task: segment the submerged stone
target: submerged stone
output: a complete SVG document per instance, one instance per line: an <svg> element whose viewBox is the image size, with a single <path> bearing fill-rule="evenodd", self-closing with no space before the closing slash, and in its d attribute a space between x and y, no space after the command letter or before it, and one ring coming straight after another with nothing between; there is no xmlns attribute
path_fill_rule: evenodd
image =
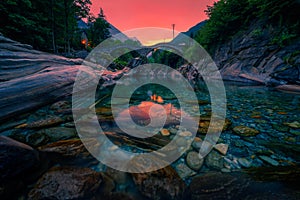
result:
<svg viewBox="0 0 300 200"><path fill-rule="evenodd" d="M290 129L289 133L290 131L290 133L295 135L298 136L300 135L300 129Z"/></svg>
<svg viewBox="0 0 300 200"><path fill-rule="evenodd" d="M278 166L279 164L279 162L267 156L262 156L264 155L258 157L260 158L260 159L269 164L273 166Z"/></svg>
<svg viewBox="0 0 300 200"><path fill-rule="evenodd" d="M199 157L199 153L194 151L190 152L189 152L186 157L186 161L188 166L192 169L194 170L198 170L202 167L203 163L203 159L200 159Z"/></svg>
<svg viewBox="0 0 300 200"><path fill-rule="evenodd" d="M251 167L252 161L251 161L246 158L238 158L238 163L243 167L247 168Z"/></svg>
<svg viewBox="0 0 300 200"><path fill-rule="evenodd" d="M181 132L180 131L179 136L184 137L191 137L192 135L192 133L188 131L182 131L184 132Z"/></svg>
<svg viewBox="0 0 300 200"><path fill-rule="evenodd" d="M288 132L289 131L289 127L283 125L273 124L272 123L272 127L276 130L282 132Z"/></svg>
<svg viewBox="0 0 300 200"><path fill-rule="evenodd" d="M189 194L192 200L209 199L230 199L229 197L233 194L230 194L226 191L232 190L231 185L237 180L234 177L226 173L213 172L209 172L202 175L196 177L192 179L192 181L189 187Z"/></svg>
<svg viewBox="0 0 300 200"><path fill-rule="evenodd" d="M215 149L220 153L223 155L226 155L228 150L229 146L228 144L224 144L220 143L222 144L217 144L214 146L214 150Z"/></svg>
<svg viewBox="0 0 300 200"><path fill-rule="evenodd" d="M183 179L184 179L188 178L197 174L196 172L189 168L186 164L182 163L181 163L177 165L176 166L175 168L179 176Z"/></svg>
<svg viewBox="0 0 300 200"><path fill-rule="evenodd" d="M233 128L233 132L238 135L247 137L250 136L255 136L259 134L259 131L255 129L245 126L237 126Z"/></svg>
<svg viewBox="0 0 300 200"><path fill-rule="evenodd" d="M161 129L160 131L163 137L164 136L169 136L170 134L169 130L167 129Z"/></svg>
<svg viewBox="0 0 300 200"><path fill-rule="evenodd" d="M219 170L223 168L224 166L224 157L217 152L213 150L213 151L210 152L207 156L205 160L205 164L210 168Z"/></svg>
<svg viewBox="0 0 300 200"><path fill-rule="evenodd" d="M296 121L289 123L283 123L286 125L292 128L299 129L300 129L300 122Z"/></svg>

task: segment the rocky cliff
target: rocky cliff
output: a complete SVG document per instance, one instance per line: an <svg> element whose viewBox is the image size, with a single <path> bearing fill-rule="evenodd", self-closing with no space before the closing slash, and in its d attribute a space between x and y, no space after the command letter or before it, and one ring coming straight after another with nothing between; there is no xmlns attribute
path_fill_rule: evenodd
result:
<svg viewBox="0 0 300 200"><path fill-rule="evenodd" d="M300 83L300 53L299 48L300 44L300 40L288 45L282 45L276 44L274 37L275 28L266 24L260 22L256 22L246 30L237 33L227 42L217 47L212 56L214 60L219 68L224 80L254 83L277 86L288 84L299 85ZM279 38L283 40L285 38Z"/></svg>

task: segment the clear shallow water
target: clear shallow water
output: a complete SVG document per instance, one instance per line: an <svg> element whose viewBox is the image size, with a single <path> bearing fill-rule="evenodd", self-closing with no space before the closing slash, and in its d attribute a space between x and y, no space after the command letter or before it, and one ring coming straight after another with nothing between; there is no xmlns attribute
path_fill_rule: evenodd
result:
<svg viewBox="0 0 300 200"><path fill-rule="evenodd" d="M243 125L259 130L261 132L257 136L250 138L243 138L243 140L237 136L232 135L230 131L224 133L221 137L231 144L235 144L242 141L247 147L247 151L257 152L261 150L264 151L270 150L276 153L272 155L274 158L283 159L284 156L287 160L299 161L298 151L295 147L299 147L300 138L299 133L299 127L291 127L286 124L300 121L300 94L277 91L263 86L243 86L226 83L227 103L227 116L232 122L232 127ZM243 143L239 144L234 146L242 146Z"/></svg>
<svg viewBox="0 0 300 200"><path fill-rule="evenodd" d="M256 157L260 155L266 155L277 161L282 165L299 164L299 160L300 129L296 123L300 123L300 94L279 91L263 86L244 85L225 82L227 102L227 117L232 123L231 127L227 130L222 132L219 142L225 143L229 145L229 156L240 158L246 158L253 161L253 166L261 166L265 163ZM140 88L135 91L130 101L130 105L136 105L145 100L150 101L149 90L151 94L156 94L160 96L164 99L164 104L172 103L177 109L181 108L174 93L167 89L158 85L149 85ZM200 84L196 92L199 102L201 116L209 116L211 112L210 97L204 83ZM250 137L243 137L233 133L233 128L241 125L256 129L260 132L258 135ZM190 111L195 113L199 112L194 102L189 102L187 97L186 105ZM119 104L120 110L127 108L126 99L119 98ZM109 98L97 106L111 107ZM185 96L186 91L182 91L179 95ZM288 124L296 124L296 126Z"/></svg>
<svg viewBox="0 0 300 200"><path fill-rule="evenodd" d="M300 141L300 129L295 122L300 122L300 94L279 91L263 86L244 85L233 83L225 83L227 102L227 107L226 116L232 123L229 129L222 132L218 143L224 143L230 145L225 158L237 165L231 166L231 170L234 171L242 169L249 173L244 180L240 174L231 174L238 179L238 184L232 187L247 187L247 199L297 199L299 196L299 189L294 186L298 184L299 171L297 167L295 173L291 170L295 166L299 166L300 158L300 151L299 147ZM178 110L180 107L175 95L171 92L159 86L149 86L136 91L131 98L130 103L132 106L139 105L143 100L151 101L148 91L150 90L164 99L164 104L172 103ZM204 84L200 84L196 90L201 116L209 116L211 112L210 97ZM243 137L238 135L233 132L233 128L241 125L256 129L260 132L257 136ZM237 160L242 159L247 159L251 164L248 168L255 171L248 172L246 167L242 166ZM185 154L171 165L176 169L177 164L186 163ZM202 175L209 171L213 170L204 165L196 174ZM191 102L187 101L188 107L191 111L196 113L200 111L195 109L195 102ZM276 166L262 160L259 156L265 156L275 161ZM111 107L110 99L108 98L97 107ZM119 98L119 104L122 109L128 108L125 99ZM184 180L189 184L192 180L193 176ZM127 150L133 150L129 145L124 147ZM244 194L240 194L237 198L245 198ZM184 96L186 91L182 91L181 95ZM197 135L198 137L203 138L203 135ZM140 149L134 149L136 153ZM294 127L289 125L295 123ZM212 192L211 197L215 196ZM245 186L243 182L248 185Z"/></svg>
<svg viewBox="0 0 300 200"><path fill-rule="evenodd" d="M227 117L232 123L230 128L222 133L218 142L228 144L229 148L225 158L233 164L230 168L230 173L221 173L224 174L229 174L236 179L231 188L224 190L222 194L234 193L232 189L241 188L241 192L237 197L232 199L295 199L299 199L300 193L298 188L299 182L300 171L298 166L300 161L299 136L300 129L295 122L300 122L300 94L296 94L278 91L262 86L248 86L229 83L225 83L227 98ZM148 87L137 90L131 98L130 105L133 106L138 105L143 101L151 101L148 91L150 90L164 99L163 104L172 103L176 109L180 108L178 101L173 93L163 87L155 86ZM210 97L204 85L200 85L199 89L196 90L198 98L198 102L186 100L187 107L190 111L195 113L200 112L195 104L199 103L201 117L209 116L211 111L210 101ZM110 97L105 97L109 91L102 91L100 95L103 99L96 107L104 120L103 128L116 133L117 138L119 133L112 121L110 106L111 107ZM249 137L243 137L238 135L233 132L233 127L242 125L256 129L261 133L257 135ZM136 185L130 179L124 184L116 185L116 191L124 191L129 193L138 194ZM208 172L223 171L219 169L210 169L205 162L202 168L193 175L183 180L189 185L195 177L204 175ZM138 148L133 148L131 139L127 145L122 140L118 140L114 136L111 140L116 140L116 144L127 150L137 152L142 150ZM47 118L48 110L42 109L29 117L28 121L34 121L39 120L41 115ZM100 163L92 162L82 166L87 166L99 171L106 171L107 167ZM120 96L116 103L122 110L126 109L128 100ZM186 163L186 153L171 165L175 170L178 164ZM32 135L37 130L18 129L16 133ZM241 158L246 159L251 162L251 166L247 167L242 167L238 160ZM264 156L271 159L279 165L275 166L262 160L259 156ZM160 135L156 141L163 142L169 142L168 137L164 137ZM217 175L217 181L222 181L222 176ZM211 199L217 194L212 192L210 195ZM186 91L182 91L179 95L185 96ZM197 137L203 138L205 136L200 134ZM189 151L198 151L195 149L189 149ZM66 126L66 123L59 126L62 127ZM213 182L211 188L215 187ZM247 193L247 198L243 195Z"/></svg>

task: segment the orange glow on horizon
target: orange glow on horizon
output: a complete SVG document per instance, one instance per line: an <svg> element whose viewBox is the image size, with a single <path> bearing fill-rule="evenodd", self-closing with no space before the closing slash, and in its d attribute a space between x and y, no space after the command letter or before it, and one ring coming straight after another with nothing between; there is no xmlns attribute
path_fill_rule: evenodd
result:
<svg viewBox="0 0 300 200"><path fill-rule="evenodd" d="M172 29L172 24L175 24L175 30L179 32L183 32L188 30L189 28L206 19L207 17L204 12L204 11L208 5L212 5L214 1L212 0L162 0L154 0L150 1L142 0L132 0L128 1L120 0L92 0L93 4L91 8L91 12L96 16L99 12L101 6L108 21L120 30L124 31L137 28L150 27L156 27Z"/></svg>

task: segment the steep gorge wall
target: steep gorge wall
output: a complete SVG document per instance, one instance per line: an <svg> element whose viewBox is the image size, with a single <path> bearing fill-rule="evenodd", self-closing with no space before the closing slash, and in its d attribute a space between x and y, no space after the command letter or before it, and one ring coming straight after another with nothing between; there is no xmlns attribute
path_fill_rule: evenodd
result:
<svg viewBox="0 0 300 200"><path fill-rule="evenodd" d="M277 29L267 24L256 22L245 31L241 31L237 33L227 42L217 47L212 56L214 60L219 68L224 80L263 84L268 85L275 86L287 84L300 85L300 37L292 43L283 47L281 45L274 43L274 32L278 31Z"/></svg>

